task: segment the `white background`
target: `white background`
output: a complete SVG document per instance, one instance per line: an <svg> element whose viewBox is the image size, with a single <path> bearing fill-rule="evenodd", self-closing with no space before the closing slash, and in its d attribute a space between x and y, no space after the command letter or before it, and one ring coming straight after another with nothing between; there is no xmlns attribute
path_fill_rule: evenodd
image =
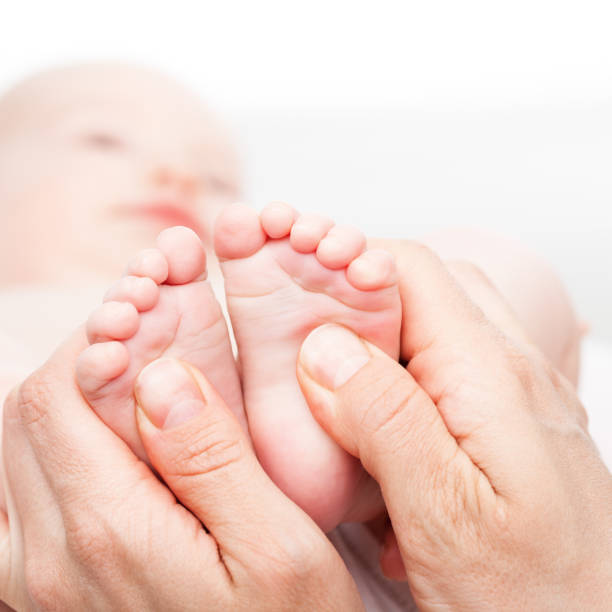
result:
<svg viewBox="0 0 612 612"><path fill-rule="evenodd" d="M548 257L565 280L582 317L590 323L596 336L612 341L612 14L609 2L518 1L322 2L231 2L37 2L0 0L0 87L6 87L31 71L60 63L104 59L137 61L168 70L197 89L232 122L244 150L249 196L257 206L269 199L281 199L357 223L370 234L413 236L424 230L451 225L482 226L517 236Z"/></svg>

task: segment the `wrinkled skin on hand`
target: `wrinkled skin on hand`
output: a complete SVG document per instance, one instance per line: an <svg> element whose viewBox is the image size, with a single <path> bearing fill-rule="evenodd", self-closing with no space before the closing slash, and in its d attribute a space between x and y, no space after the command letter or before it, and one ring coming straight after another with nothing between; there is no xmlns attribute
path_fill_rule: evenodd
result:
<svg viewBox="0 0 612 612"><path fill-rule="evenodd" d="M543 609L605 609L612 600L612 479L588 434L586 415L571 384L556 371L525 334L507 306L486 279L475 280L478 306L436 256L421 245L405 243L399 263L403 302L402 356L406 369L344 328L326 325L314 331L303 344L297 375L315 418L339 444L358 458L381 486L392 528L387 532L381 562L387 575L408 581L417 605L424 610Z"/></svg>
<svg viewBox="0 0 612 612"><path fill-rule="evenodd" d="M154 466L168 488L111 433L86 405L76 386L73 371L75 358L87 343L81 329L51 359L10 395L4 409L4 450L8 511L0 524L0 598L17 610L146 610L209 610L362 609L355 585L336 552L317 526L275 487L258 464L246 436L215 390L193 368L168 359L161 367L182 370L183 381L200 403L189 421L174 418L173 426L156 426L141 406L138 416L141 436ZM172 398L164 405L156 405L156 411L172 409ZM147 394L147 381L142 381L138 394Z"/></svg>

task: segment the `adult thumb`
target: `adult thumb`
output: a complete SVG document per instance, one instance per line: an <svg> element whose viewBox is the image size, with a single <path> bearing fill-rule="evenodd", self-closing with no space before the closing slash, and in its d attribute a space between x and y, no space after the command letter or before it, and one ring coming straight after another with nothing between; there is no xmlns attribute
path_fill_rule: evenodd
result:
<svg viewBox="0 0 612 612"><path fill-rule="evenodd" d="M326 324L314 330L303 343L298 360L297 375L303 392L313 415L329 435L347 451L360 459L364 467L379 483L392 522L401 544L403 525L419 523L442 501L439 497L453 493L441 485L443 481L459 482L474 466L448 431L433 401L402 366L376 347L364 341L347 329L336 325Z"/></svg>
<svg viewBox="0 0 612 612"><path fill-rule="evenodd" d="M138 405L137 421L142 442L152 465L180 502L200 520L216 540L220 550L234 560L239 559L244 567L263 567L265 555L284 549L289 533L327 545L324 536L310 519L274 485L258 462L247 435L220 395L196 368L174 359L164 358L150 363L139 375L135 390ZM265 547L245 546L244 542L266 542Z"/></svg>

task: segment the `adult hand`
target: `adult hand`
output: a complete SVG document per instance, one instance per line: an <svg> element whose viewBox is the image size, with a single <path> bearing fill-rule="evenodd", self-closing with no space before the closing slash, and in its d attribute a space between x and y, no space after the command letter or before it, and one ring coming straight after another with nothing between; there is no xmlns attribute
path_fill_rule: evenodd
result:
<svg viewBox="0 0 612 612"><path fill-rule="evenodd" d="M337 553L317 526L276 488L259 466L246 436L217 393L196 370L171 359L154 362L141 373L136 391L139 404L138 421L143 443L156 470L172 492L103 425L86 404L76 386L73 373L75 358L87 343L81 330L7 399L4 418L4 454L8 515L0 517L0 598L18 610L36 609L55 610L111 609L124 610L362 609L355 586Z"/></svg>
<svg viewBox="0 0 612 612"><path fill-rule="evenodd" d="M386 574L400 578L404 567L415 601L423 609L608 609L612 598L612 480L587 432L586 415L570 384L556 373L531 343L493 289L482 281L479 299L491 316L487 319L435 255L420 245L405 245L400 265L404 306L401 356L408 364L406 369L344 328L326 324L311 333L302 346L297 374L313 414L326 431L345 449L359 458L381 487L395 536L389 530L381 561Z"/></svg>

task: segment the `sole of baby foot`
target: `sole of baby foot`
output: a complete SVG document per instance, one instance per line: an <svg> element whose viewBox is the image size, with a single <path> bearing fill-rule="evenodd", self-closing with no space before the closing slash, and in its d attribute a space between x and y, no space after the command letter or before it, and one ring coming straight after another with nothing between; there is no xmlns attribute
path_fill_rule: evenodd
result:
<svg viewBox="0 0 612 612"><path fill-rule="evenodd" d="M125 276L109 289L101 306L90 315L86 327L90 344L77 359L77 381L87 401L102 420L129 445L139 458L146 458L136 427L136 408L134 396L134 383L141 370L156 358L171 357L183 360L199 368L224 399L246 429L239 378L224 317L206 277L206 257L201 241L192 230L180 226L162 231L158 238L156 247L140 252L128 265Z"/></svg>
<svg viewBox="0 0 612 612"><path fill-rule="evenodd" d="M337 226L329 219L315 215L300 215L286 204L274 203L265 208L260 215L244 205L232 205L219 217L215 229L215 247L224 276L228 308L238 347L245 405L253 444L264 468L280 488L327 531L346 519L359 520L350 513L355 509L366 519L379 512L382 501L366 478L359 462L336 445L323 431L311 415L296 378L297 357L301 344L310 331L324 323L331 322L347 326L394 357L398 358L401 309L395 264L392 255L383 250L366 250L365 237L354 228ZM359 495L369 495L371 502L361 499Z"/></svg>

